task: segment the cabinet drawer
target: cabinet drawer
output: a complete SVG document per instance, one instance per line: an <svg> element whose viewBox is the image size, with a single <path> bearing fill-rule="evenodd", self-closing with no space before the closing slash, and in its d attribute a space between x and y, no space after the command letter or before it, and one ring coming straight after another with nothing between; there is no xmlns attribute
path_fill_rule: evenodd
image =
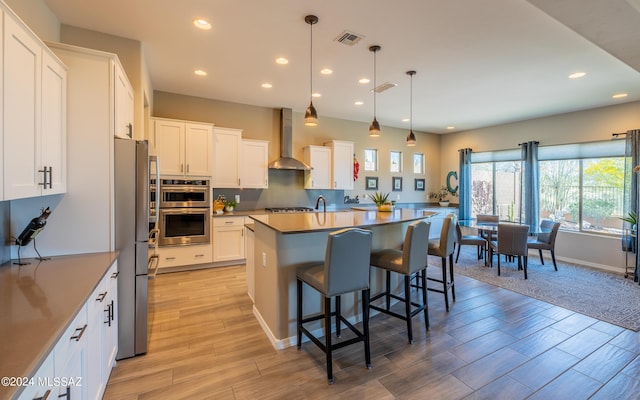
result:
<svg viewBox="0 0 640 400"><path fill-rule="evenodd" d="M87 339L88 327L87 310L87 306L84 305L61 337L55 347L54 352L55 371L64 371L69 360L73 357L75 352L81 349Z"/></svg>
<svg viewBox="0 0 640 400"><path fill-rule="evenodd" d="M220 227L237 226L244 226L244 217L214 217L213 220L213 227L216 228Z"/></svg>
<svg viewBox="0 0 640 400"><path fill-rule="evenodd" d="M50 399L54 398L53 392L54 388L48 386L48 383L52 381L54 376L54 363L53 356L51 353L41 365L37 371L33 376L33 384L27 385L19 397L19 400L30 400L47 397Z"/></svg>
<svg viewBox="0 0 640 400"><path fill-rule="evenodd" d="M158 248L159 260L159 268L164 268L200 264L212 262L213 255L212 251L212 247L209 243L205 245L168 246Z"/></svg>

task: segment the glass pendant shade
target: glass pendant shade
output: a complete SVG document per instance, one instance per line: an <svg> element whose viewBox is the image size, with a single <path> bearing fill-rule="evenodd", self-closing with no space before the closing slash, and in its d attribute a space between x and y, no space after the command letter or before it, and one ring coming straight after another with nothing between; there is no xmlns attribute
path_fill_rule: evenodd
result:
<svg viewBox="0 0 640 400"><path fill-rule="evenodd" d="M318 124L317 113L315 107L314 108L312 101L306 110L305 115L305 120L304 124L307 126L315 126Z"/></svg>
<svg viewBox="0 0 640 400"><path fill-rule="evenodd" d="M417 71L411 70L406 72L406 74L410 76L410 131L406 139L406 142L407 146L415 146L416 144L416 138L414 133L412 129L413 118L412 115L412 83L413 75L415 75Z"/></svg>
<svg viewBox="0 0 640 400"><path fill-rule="evenodd" d="M313 70L313 38L312 29L313 25L318 22L318 17L314 15L308 15L305 17L305 21L310 27L310 92L311 98L310 103L306 110L305 114L305 118L304 125L309 126L318 126L318 119L317 112L312 102L313 86L312 72Z"/></svg>
<svg viewBox="0 0 640 400"><path fill-rule="evenodd" d="M411 130L406 139L406 142L407 146L415 146L416 144L416 139L415 135L412 130Z"/></svg>
<svg viewBox="0 0 640 400"><path fill-rule="evenodd" d="M379 46L375 45L368 48L373 54L374 61L373 88L373 95L374 105L373 120L370 125L369 130L369 137L380 137L380 126L376 118L376 52L382 48Z"/></svg>

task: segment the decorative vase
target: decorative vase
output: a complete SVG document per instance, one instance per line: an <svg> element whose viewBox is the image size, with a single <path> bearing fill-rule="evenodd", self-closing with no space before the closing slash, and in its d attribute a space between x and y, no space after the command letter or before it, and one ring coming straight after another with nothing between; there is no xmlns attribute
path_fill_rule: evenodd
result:
<svg viewBox="0 0 640 400"><path fill-rule="evenodd" d="M234 207L232 206L225 206L225 211L230 212L232 212L234 209Z"/></svg>
<svg viewBox="0 0 640 400"><path fill-rule="evenodd" d="M378 205L377 207L378 211L383 212L389 212L393 211L394 206L390 204L385 204L383 205Z"/></svg>
<svg viewBox="0 0 640 400"><path fill-rule="evenodd" d="M450 203L449 201L439 201L439 205L442 207L448 207Z"/></svg>

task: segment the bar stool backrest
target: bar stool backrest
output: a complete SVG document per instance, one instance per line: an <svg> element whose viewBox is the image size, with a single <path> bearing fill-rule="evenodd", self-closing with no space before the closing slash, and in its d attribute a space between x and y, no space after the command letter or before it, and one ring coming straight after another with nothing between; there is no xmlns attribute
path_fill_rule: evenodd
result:
<svg viewBox="0 0 640 400"><path fill-rule="evenodd" d="M348 228L329 233L326 251L324 269L324 279L327 297L330 297L369 288L369 281L370 259L372 236L371 231L355 228Z"/></svg>
<svg viewBox="0 0 640 400"><path fill-rule="evenodd" d="M439 247L441 256L446 257L453 253L457 234L455 229L457 224L457 214L451 213L445 217L441 230Z"/></svg>
<svg viewBox="0 0 640 400"><path fill-rule="evenodd" d="M403 267L406 267L406 272L408 275L425 269L428 263L428 242L430 226L430 222L421 221L417 221L408 226L405 236L403 247Z"/></svg>

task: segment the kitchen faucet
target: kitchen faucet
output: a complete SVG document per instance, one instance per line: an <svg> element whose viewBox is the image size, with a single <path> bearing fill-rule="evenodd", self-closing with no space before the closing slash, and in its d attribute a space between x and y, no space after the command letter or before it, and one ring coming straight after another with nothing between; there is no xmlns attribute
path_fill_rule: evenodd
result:
<svg viewBox="0 0 640 400"><path fill-rule="evenodd" d="M323 212L326 213L326 200L324 196L323 195L319 195L316 202L315 209L318 210L320 201L321 199L323 203Z"/></svg>

